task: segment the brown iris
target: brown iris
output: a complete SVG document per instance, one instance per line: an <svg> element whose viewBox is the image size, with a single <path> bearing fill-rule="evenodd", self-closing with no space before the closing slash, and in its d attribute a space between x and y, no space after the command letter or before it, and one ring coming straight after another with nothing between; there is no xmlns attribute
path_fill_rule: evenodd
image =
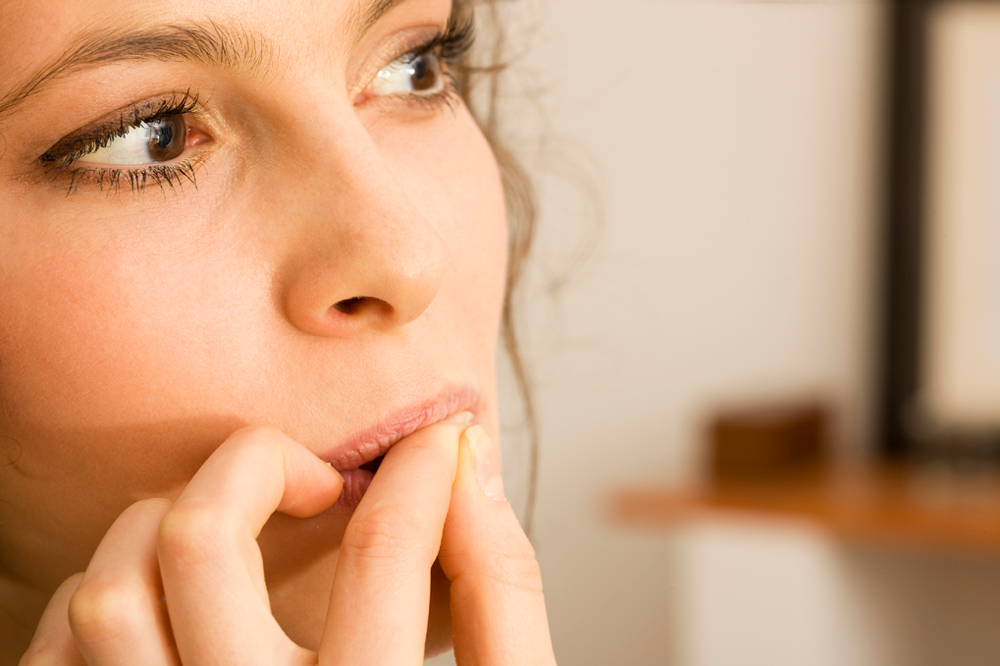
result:
<svg viewBox="0 0 1000 666"><path fill-rule="evenodd" d="M430 53L425 53L414 60L410 66L410 71L413 90L417 91L421 91L433 89L437 83L437 69L428 61L436 56Z"/></svg>
<svg viewBox="0 0 1000 666"><path fill-rule="evenodd" d="M183 116L178 114L148 123L149 136L147 147L151 158L156 161L168 161L177 157L183 152L186 140L186 126Z"/></svg>

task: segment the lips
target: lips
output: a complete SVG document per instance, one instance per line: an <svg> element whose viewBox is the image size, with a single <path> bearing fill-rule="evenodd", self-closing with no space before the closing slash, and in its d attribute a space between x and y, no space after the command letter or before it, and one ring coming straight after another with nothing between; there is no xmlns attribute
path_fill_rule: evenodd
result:
<svg viewBox="0 0 1000 666"><path fill-rule="evenodd" d="M476 411L478 392L470 386L453 386L422 402L400 409L390 416L359 432L320 456L334 466L344 479L344 487L340 498L334 506L347 510L353 510L366 492L387 451L400 440L420 429L442 420L459 411Z"/></svg>

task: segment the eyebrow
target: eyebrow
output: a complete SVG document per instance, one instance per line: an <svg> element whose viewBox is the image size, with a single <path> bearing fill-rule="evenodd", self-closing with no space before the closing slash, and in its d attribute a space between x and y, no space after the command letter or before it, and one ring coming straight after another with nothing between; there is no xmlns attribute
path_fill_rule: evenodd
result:
<svg viewBox="0 0 1000 666"><path fill-rule="evenodd" d="M231 70L265 71L274 59L278 49L269 39L243 28L227 28L215 22L204 24L165 25L121 31L95 30L84 33L72 40L64 53L38 70L22 84L0 99L0 118L7 115L53 81L78 72L120 62L163 61L196 61ZM356 43L387 11L407 0L373 0L369 2L357 2L345 18L343 25L351 43Z"/></svg>
<svg viewBox="0 0 1000 666"><path fill-rule="evenodd" d="M372 0L366 4L362 2L355 2L352 11L348 13L345 23L346 33L352 35L354 44L379 21L381 17L393 8L407 0Z"/></svg>

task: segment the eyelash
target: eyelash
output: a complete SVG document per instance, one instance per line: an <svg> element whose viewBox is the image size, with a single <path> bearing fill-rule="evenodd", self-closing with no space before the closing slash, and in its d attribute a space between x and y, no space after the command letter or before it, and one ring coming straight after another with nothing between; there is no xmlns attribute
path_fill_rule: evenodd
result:
<svg viewBox="0 0 1000 666"><path fill-rule="evenodd" d="M189 90L182 95L175 96L152 103L142 103L126 108L116 120L94 129L63 139L41 156L39 160L54 183L58 178L69 178L67 194L71 194L85 181L95 182L102 192L107 188L117 192L123 183L127 183L132 191L141 191L150 183L174 189L185 179L195 185L195 168L198 162L189 158L175 164L153 164L140 168L77 166L77 160L108 145L117 138L125 136L131 129L176 115L197 115L198 97Z"/></svg>
<svg viewBox="0 0 1000 666"><path fill-rule="evenodd" d="M432 95L409 94L404 97L409 102L434 108L444 105L450 108L460 98L458 82L454 75L453 68L461 63L472 48L475 38L473 22L470 18L462 23L456 23L454 15L444 33L440 33L428 43L408 53L414 59L435 50L443 66L442 73L445 79L445 84L442 90Z"/></svg>
<svg viewBox="0 0 1000 666"><path fill-rule="evenodd" d="M39 161L53 182L60 178L69 180L67 195L73 194L83 182L93 182L102 191L118 192L123 184L127 184L132 192L142 192L148 184L158 185L162 192L168 185L173 191L186 180L197 187L194 173L201 160L197 157L185 159L175 164L152 164L138 168L110 167L80 167L77 160L105 146L143 124L150 124L175 115L198 115L198 95L189 90L182 95L159 101L152 110L149 104L139 104L126 109L116 120L90 131L63 139L41 156ZM470 49L474 39L471 21L460 24L450 22L445 32L438 35L428 42L404 55L412 60L433 52L443 64L444 89L432 94L396 94L407 103L435 109L445 106L451 109L459 98L459 91L451 67L461 62Z"/></svg>

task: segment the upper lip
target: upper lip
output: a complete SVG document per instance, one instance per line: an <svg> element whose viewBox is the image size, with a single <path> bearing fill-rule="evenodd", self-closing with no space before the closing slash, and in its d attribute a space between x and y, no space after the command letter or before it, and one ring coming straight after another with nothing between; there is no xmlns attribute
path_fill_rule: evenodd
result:
<svg viewBox="0 0 1000 666"><path fill-rule="evenodd" d="M478 401L478 393L473 387L466 385L446 387L436 395L398 410L388 417L360 430L319 456L332 464L335 469L342 471L355 469L384 455L392 445L419 429L442 420L450 415L463 410L474 410Z"/></svg>

